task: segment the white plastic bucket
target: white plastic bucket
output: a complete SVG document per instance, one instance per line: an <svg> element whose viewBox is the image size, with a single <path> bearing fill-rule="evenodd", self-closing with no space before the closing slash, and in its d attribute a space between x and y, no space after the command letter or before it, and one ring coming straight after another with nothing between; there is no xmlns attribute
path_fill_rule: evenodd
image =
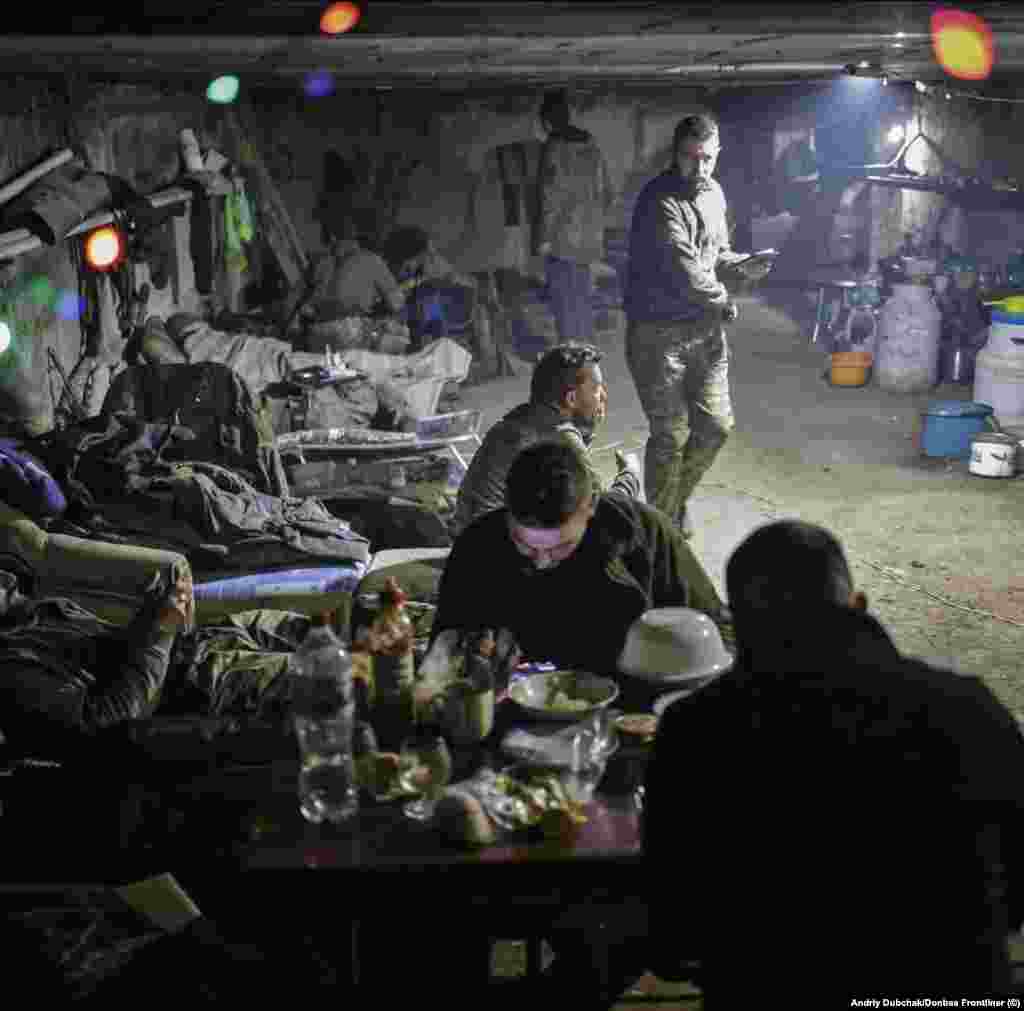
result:
<svg viewBox="0 0 1024 1011"><path fill-rule="evenodd" d="M972 400L991 405L997 418L1001 421L1008 418L1014 418L1024 415L1024 353L1017 352L1007 353L989 350L987 346L977 354Z"/></svg>

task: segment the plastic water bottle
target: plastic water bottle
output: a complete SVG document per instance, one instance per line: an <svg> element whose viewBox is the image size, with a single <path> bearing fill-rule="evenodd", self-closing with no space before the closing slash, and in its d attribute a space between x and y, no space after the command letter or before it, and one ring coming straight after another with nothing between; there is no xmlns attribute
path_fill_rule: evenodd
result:
<svg viewBox="0 0 1024 1011"><path fill-rule="evenodd" d="M300 811L308 821L318 824L326 820L337 824L355 815L358 809L358 793L353 760L353 733L355 717L355 698L351 657L331 628L328 614L314 617L309 633L293 657L293 716L301 763L298 785Z"/></svg>

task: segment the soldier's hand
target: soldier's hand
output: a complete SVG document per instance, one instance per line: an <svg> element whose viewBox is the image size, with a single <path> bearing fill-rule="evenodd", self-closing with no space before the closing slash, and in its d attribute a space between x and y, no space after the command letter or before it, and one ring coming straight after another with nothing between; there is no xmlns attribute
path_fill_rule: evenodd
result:
<svg viewBox="0 0 1024 1011"><path fill-rule="evenodd" d="M157 613L156 622L163 629L179 628L181 627L190 628L194 620L194 597L192 580L190 575L179 575L175 583L171 588Z"/></svg>
<svg viewBox="0 0 1024 1011"><path fill-rule="evenodd" d="M769 273L773 265L773 261L767 258L755 258L736 265L736 269L748 280L756 281L761 279Z"/></svg>
<svg viewBox="0 0 1024 1011"><path fill-rule="evenodd" d="M614 454L617 470L620 472L627 470L639 476L639 462L635 453L625 453L617 449Z"/></svg>
<svg viewBox="0 0 1024 1011"><path fill-rule="evenodd" d="M738 307L731 301L725 304L721 309L721 318L724 323L731 323L737 320L739 314Z"/></svg>

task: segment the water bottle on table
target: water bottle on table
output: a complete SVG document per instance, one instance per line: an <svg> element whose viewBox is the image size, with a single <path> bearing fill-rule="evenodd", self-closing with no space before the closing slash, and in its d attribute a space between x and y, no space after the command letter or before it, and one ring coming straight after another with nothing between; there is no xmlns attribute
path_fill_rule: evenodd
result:
<svg viewBox="0 0 1024 1011"><path fill-rule="evenodd" d="M331 627L328 614L315 617L305 639L293 656L293 717L301 764L298 786L300 811L308 821L318 824L326 820L335 823L351 818L358 811L358 790L354 772L353 749L353 733L355 717L355 698L351 657Z"/></svg>

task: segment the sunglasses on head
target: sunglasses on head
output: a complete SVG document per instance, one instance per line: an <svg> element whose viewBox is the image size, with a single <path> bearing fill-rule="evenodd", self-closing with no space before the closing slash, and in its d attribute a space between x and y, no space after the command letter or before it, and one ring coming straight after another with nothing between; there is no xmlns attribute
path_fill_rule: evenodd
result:
<svg viewBox="0 0 1024 1011"><path fill-rule="evenodd" d="M562 365L567 367L580 368L586 365L599 363L603 358L603 352L594 346L586 344L568 345L557 348L556 352Z"/></svg>

